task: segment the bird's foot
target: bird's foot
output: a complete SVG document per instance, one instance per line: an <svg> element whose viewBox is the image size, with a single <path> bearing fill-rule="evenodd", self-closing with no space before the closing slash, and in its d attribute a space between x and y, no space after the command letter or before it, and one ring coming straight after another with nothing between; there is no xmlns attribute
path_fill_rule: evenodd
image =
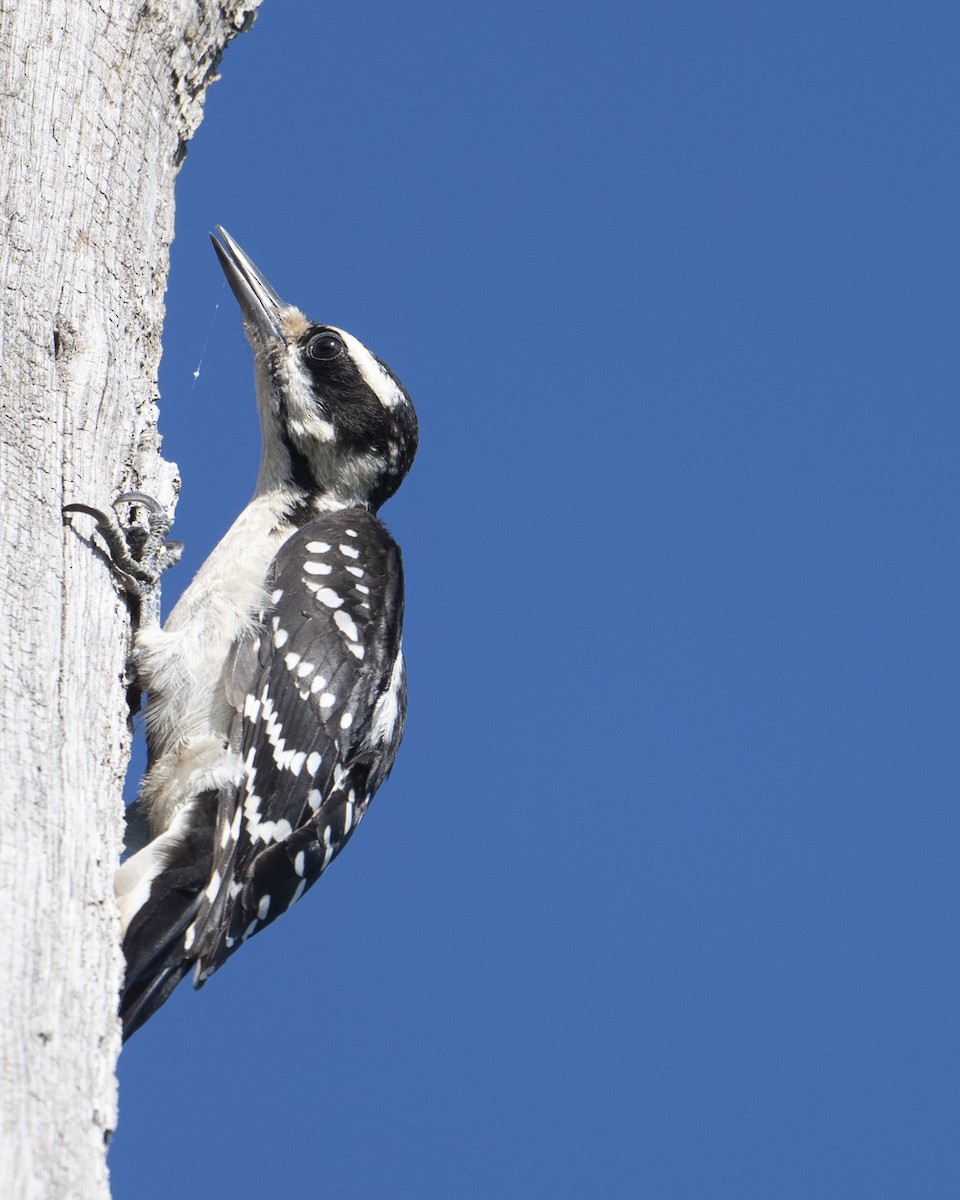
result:
<svg viewBox="0 0 960 1200"><path fill-rule="evenodd" d="M131 491L120 494L106 512L78 502L63 506L64 514L82 513L93 517L97 523L97 530L106 545L113 574L126 593L137 602L137 619L139 626L160 619L160 581L163 574L180 559L183 549L182 542L166 540L174 522L157 500L142 492ZM115 510L127 505L132 517L128 526L122 526Z"/></svg>

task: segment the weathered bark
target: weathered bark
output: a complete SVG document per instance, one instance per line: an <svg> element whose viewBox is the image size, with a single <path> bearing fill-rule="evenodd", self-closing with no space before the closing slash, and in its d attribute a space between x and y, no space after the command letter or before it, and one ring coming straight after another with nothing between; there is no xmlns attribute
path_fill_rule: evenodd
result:
<svg viewBox="0 0 960 1200"><path fill-rule="evenodd" d="M224 44L245 26L260 0L58 0L45 4L0 0L0 569L2 689L0 693L0 1197L98 1199L108 1195L105 1146L116 1120L115 1062L120 1042L115 1010L122 969L112 882L121 842L121 787L129 749L123 677L128 638L126 606L116 593L105 563L85 538L93 522L81 517L65 528L60 507L74 499L103 506L124 488L139 487L172 504L176 470L158 457L156 385L176 173Z"/></svg>

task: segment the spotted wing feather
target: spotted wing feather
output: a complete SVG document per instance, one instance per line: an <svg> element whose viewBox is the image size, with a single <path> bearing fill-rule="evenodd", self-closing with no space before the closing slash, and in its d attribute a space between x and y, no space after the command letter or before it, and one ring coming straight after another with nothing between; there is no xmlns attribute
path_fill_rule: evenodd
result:
<svg viewBox="0 0 960 1200"><path fill-rule="evenodd" d="M400 649L403 598L400 552L379 520L364 510L345 510L308 523L284 544L273 565L271 607L265 611L259 640L239 647L230 665L229 690L239 707L230 738L246 769L240 788L221 797L208 902L189 934L199 962L198 983L208 976L249 936L279 916L311 886L346 843L392 765L401 738L405 707L405 687Z"/></svg>

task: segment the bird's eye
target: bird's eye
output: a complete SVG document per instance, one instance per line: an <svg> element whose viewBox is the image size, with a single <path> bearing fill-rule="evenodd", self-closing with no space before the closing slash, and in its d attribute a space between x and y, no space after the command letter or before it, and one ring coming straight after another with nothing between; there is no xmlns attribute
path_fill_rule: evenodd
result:
<svg viewBox="0 0 960 1200"><path fill-rule="evenodd" d="M344 344L340 337L331 333L321 333L313 336L306 345L306 353L309 358L316 361L327 361L335 358L344 351Z"/></svg>

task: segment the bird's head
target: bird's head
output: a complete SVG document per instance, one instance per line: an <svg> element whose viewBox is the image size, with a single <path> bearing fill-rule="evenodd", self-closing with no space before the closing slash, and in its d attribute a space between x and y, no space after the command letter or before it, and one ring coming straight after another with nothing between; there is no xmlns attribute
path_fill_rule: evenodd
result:
<svg viewBox="0 0 960 1200"><path fill-rule="evenodd" d="M288 488L302 493L304 502L322 507L360 506L375 512L398 488L413 461L418 437L417 417L406 389L389 368L352 335L333 326L310 322L299 309L285 303L251 260L223 228L218 226L219 239L211 235L221 266L242 310L245 331L254 353L257 396L263 436L263 454L257 492Z"/></svg>

